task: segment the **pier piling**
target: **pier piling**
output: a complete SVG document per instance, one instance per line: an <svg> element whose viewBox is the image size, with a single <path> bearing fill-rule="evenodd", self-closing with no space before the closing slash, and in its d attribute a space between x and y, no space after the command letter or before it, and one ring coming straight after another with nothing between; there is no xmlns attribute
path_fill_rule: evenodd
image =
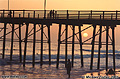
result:
<svg viewBox="0 0 120 79"><path fill-rule="evenodd" d="M68 31L68 25L64 26L66 27L65 40L66 38L65 43L65 69L67 65L67 46L68 48L67 43Z"/></svg>
<svg viewBox="0 0 120 79"><path fill-rule="evenodd" d="M11 44L10 57L10 61L12 61L13 50L13 46L14 34L14 24L12 24L12 31L11 40Z"/></svg>
<svg viewBox="0 0 120 79"><path fill-rule="evenodd" d="M82 45L82 41L81 28L81 24L79 27L79 38L80 48L81 60L81 67L85 66L84 65L83 60L83 56Z"/></svg>
<svg viewBox="0 0 120 79"><path fill-rule="evenodd" d="M41 53L40 60L41 58L40 63L41 68L43 64L43 24L41 24Z"/></svg>
<svg viewBox="0 0 120 79"><path fill-rule="evenodd" d="M108 69L108 39L109 27L110 26L106 25L106 72Z"/></svg>
<svg viewBox="0 0 120 79"><path fill-rule="evenodd" d="M100 65L100 54L101 44L101 40L102 32L101 34L102 30L102 26L101 25L99 26L100 28L99 40L98 53L98 60L97 69L99 69Z"/></svg>
<svg viewBox="0 0 120 79"><path fill-rule="evenodd" d="M23 67L25 67L26 60L26 56L27 44L28 33L28 29L29 25L30 24L26 23L26 28L25 39L24 52L24 56L23 63Z"/></svg>
<svg viewBox="0 0 120 79"><path fill-rule="evenodd" d="M94 47L95 37L96 29L96 25L93 25L94 30L93 28L93 34L92 45L91 56L91 60L90 69L91 71L93 67L93 63L94 51Z"/></svg>
<svg viewBox="0 0 120 79"><path fill-rule="evenodd" d="M3 50L2 59L4 59L5 52L5 48L6 38L6 27L7 23L4 23L4 32L3 45Z"/></svg>
<svg viewBox="0 0 120 79"><path fill-rule="evenodd" d="M21 24L19 22L19 51L20 59L20 63L22 63L22 50L21 47L22 49L21 45L22 41L21 43Z"/></svg>
<svg viewBox="0 0 120 79"><path fill-rule="evenodd" d="M51 65L51 46L50 33L50 25L47 25L48 29L48 41L49 49L48 47L49 51L49 65Z"/></svg>
<svg viewBox="0 0 120 79"><path fill-rule="evenodd" d="M114 31L115 27L113 25L112 27L112 42L113 54L113 68L115 72L115 40Z"/></svg>
<svg viewBox="0 0 120 79"><path fill-rule="evenodd" d="M62 28L61 24L59 24L59 28L58 39L58 45L57 58L57 63L56 68L60 67L59 66L59 58L60 52L60 48L61 36L61 26Z"/></svg>
<svg viewBox="0 0 120 79"><path fill-rule="evenodd" d="M34 29L33 42L33 63L32 65L34 68L35 64L35 49L36 45L35 47L36 41L36 24L34 24Z"/></svg>
<svg viewBox="0 0 120 79"><path fill-rule="evenodd" d="M75 34L75 26L73 24L73 30L72 28L73 33L72 42L72 68L74 65L74 42L75 36L74 38Z"/></svg>

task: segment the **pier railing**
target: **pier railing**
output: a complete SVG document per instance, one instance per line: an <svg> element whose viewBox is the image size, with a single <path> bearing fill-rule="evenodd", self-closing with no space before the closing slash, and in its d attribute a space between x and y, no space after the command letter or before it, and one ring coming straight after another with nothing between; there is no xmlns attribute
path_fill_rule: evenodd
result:
<svg viewBox="0 0 120 79"><path fill-rule="evenodd" d="M89 11L85 11L69 10L0 10L0 18L29 18L44 19L96 19L101 20L99 19L104 20L120 20L120 11L91 11L93 10Z"/></svg>

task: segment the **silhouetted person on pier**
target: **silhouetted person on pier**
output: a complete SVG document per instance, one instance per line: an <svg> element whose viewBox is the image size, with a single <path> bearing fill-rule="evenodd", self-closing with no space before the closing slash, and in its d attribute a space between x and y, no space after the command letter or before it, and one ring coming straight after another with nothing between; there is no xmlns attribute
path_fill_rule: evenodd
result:
<svg viewBox="0 0 120 79"><path fill-rule="evenodd" d="M57 11L56 10L54 15L56 20L57 16Z"/></svg>
<svg viewBox="0 0 120 79"><path fill-rule="evenodd" d="M51 10L50 13L50 18L53 19L54 19L54 15L55 17L54 13L55 15L54 10Z"/></svg>
<svg viewBox="0 0 120 79"><path fill-rule="evenodd" d="M71 65L70 59L68 59L67 65L66 70L67 68L67 73L69 77L70 79L70 77Z"/></svg>
<svg viewBox="0 0 120 79"><path fill-rule="evenodd" d="M52 10L49 10L51 11L47 14L47 18L50 19L51 19L52 15Z"/></svg>
<svg viewBox="0 0 120 79"><path fill-rule="evenodd" d="M50 20L52 16L52 9L50 12Z"/></svg>

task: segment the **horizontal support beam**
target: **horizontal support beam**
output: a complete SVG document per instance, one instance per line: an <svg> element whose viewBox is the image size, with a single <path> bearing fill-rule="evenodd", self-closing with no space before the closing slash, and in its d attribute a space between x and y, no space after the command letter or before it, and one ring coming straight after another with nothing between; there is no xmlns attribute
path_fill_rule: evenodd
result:
<svg viewBox="0 0 120 79"><path fill-rule="evenodd" d="M84 43L81 45L93 45L90 43ZM74 44L81 44L78 42L74 42ZM67 44L72 44L72 42L68 42ZM59 44L65 44L65 42L61 43ZM107 44L100 44L102 45L106 45ZM108 45L113 45L111 44L113 43L109 44ZM93 44L96 45L100 45L98 44Z"/></svg>
<svg viewBox="0 0 120 79"><path fill-rule="evenodd" d="M48 43L48 40L43 40L43 43ZM37 41L36 39L36 43L41 43L41 40ZM13 42L19 42L19 40L13 40ZM10 42L11 42L10 38L9 40L4 40ZM33 43L33 41L29 41L29 40L26 42L30 42ZM2 38L0 41L3 41ZM21 42L25 42L26 41L21 41Z"/></svg>

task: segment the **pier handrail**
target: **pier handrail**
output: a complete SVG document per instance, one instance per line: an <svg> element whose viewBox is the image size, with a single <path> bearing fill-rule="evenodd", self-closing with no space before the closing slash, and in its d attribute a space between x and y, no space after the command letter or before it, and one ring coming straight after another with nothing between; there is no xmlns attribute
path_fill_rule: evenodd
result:
<svg viewBox="0 0 120 79"><path fill-rule="evenodd" d="M46 17L44 14L44 10L0 10L0 18L28 18L43 19L96 19L101 20L99 19L104 20L112 20L110 19L115 20L120 20L120 11L91 11L93 10L88 11L84 10L86 11L82 10L81 11L73 10L46 10Z"/></svg>

